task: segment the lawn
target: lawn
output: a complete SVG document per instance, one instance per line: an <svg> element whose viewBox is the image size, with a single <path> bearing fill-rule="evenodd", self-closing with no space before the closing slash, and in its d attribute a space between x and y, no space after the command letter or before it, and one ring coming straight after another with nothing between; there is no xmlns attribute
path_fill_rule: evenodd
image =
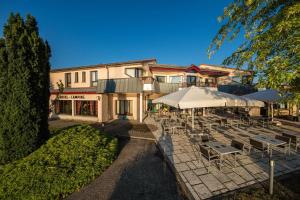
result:
<svg viewBox="0 0 300 200"><path fill-rule="evenodd" d="M101 133L96 129L88 125L79 125L59 130L55 130L55 135L48 140L47 143L28 156L12 163L0 166L0 199L61 199L78 190L98 176L111 164L116 156L117 150L117 140L114 138Z"/></svg>

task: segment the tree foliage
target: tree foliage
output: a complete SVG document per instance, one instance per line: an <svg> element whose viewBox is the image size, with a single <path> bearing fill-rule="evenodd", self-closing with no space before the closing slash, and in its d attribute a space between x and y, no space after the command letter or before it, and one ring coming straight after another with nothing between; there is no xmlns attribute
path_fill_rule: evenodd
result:
<svg viewBox="0 0 300 200"><path fill-rule="evenodd" d="M224 8L224 14L217 19L223 23L208 49L209 57L219 49L226 39L230 41L234 39L241 34L245 35L242 43L232 54L223 61L223 64L230 65L234 65L240 68L247 65L249 70L254 70L258 76L259 85L269 88L277 89L281 91L287 90L294 92L293 100L300 101L300 11L300 1L294 0L235 0L228 7Z"/></svg>
<svg viewBox="0 0 300 200"><path fill-rule="evenodd" d="M50 46L40 38L37 23L34 17L28 15L24 21L19 14L11 14L7 22L4 27L3 36L0 40L0 132L0 163L4 163L27 155L37 148L48 136L48 120L49 98L49 77L50 65L49 61L50 55Z"/></svg>

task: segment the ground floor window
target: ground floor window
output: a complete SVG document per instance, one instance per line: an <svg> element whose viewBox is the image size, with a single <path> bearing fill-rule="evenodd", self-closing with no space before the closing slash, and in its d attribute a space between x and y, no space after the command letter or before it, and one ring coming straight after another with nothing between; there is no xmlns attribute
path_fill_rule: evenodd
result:
<svg viewBox="0 0 300 200"><path fill-rule="evenodd" d="M75 113L76 115L91 116L97 116L98 114L98 102L96 101L75 101L75 108L76 112Z"/></svg>
<svg viewBox="0 0 300 200"><path fill-rule="evenodd" d="M70 100L57 100L55 103L55 113L58 114L67 114L72 115L72 101Z"/></svg>
<svg viewBox="0 0 300 200"><path fill-rule="evenodd" d="M116 100L116 114L119 115L131 115L129 116L133 115L133 101L131 100Z"/></svg>

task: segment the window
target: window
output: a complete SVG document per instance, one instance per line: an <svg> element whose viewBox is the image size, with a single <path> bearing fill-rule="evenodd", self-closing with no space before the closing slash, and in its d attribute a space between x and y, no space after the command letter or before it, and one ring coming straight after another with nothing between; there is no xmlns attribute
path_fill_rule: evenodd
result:
<svg viewBox="0 0 300 200"><path fill-rule="evenodd" d="M116 114L119 115L133 115L133 105L132 100L116 100Z"/></svg>
<svg viewBox="0 0 300 200"><path fill-rule="evenodd" d="M75 83L78 83L78 72L75 72Z"/></svg>
<svg viewBox="0 0 300 200"><path fill-rule="evenodd" d="M84 82L85 84L86 80L86 72L82 72L82 82Z"/></svg>
<svg viewBox="0 0 300 200"><path fill-rule="evenodd" d="M130 76L131 77L142 77L142 69L138 68L126 68L125 71L126 75Z"/></svg>
<svg viewBox="0 0 300 200"><path fill-rule="evenodd" d="M196 76L187 76L187 84L188 86L192 85L196 85Z"/></svg>
<svg viewBox="0 0 300 200"><path fill-rule="evenodd" d="M67 88L71 87L71 73L66 73L65 76L65 87Z"/></svg>
<svg viewBox="0 0 300 200"><path fill-rule="evenodd" d="M75 113L76 115L91 116L97 116L98 114L98 106L97 101L75 101Z"/></svg>
<svg viewBox="0 0 300 200"><path fill-rule="evenodd" d="M70 100L57 100L55 103L55 113L58 114L65 114L72 115L72 101Z"/></svg>
<svg viewBox="0 0 300 200"><path fill-rule="evenodd" d="M166 81L166 77L164 76L156 76L156 80L159 82L165 83Z"/></svg>
<svg viewBox="0 0 300 200"><path fill-rule="evenodd" d="M170 82L173 83L180 83L181 81L181 76L170 76Z"/></svg>
<svg viewBox="0 0 300 200"><path fill-rule="evenodd" d="M96 71L91 71L91 86L97 86L98 72Z"/></svg>

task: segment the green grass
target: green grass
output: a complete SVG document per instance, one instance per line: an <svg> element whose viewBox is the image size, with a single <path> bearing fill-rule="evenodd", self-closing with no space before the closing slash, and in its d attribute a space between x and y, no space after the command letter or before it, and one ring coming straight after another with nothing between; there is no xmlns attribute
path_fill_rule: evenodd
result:
<svg viewBox="0 0 300 200"><path fill-rule="evenodd" d="M55 130L55 135L37 150L28 156L12 163L0 166L0 199L61 199L78 190L98 176L112 163L116 155L117 149L117 140L101 133L98 130L87 125L81 125L61 130L62 131Z"/></svg>

